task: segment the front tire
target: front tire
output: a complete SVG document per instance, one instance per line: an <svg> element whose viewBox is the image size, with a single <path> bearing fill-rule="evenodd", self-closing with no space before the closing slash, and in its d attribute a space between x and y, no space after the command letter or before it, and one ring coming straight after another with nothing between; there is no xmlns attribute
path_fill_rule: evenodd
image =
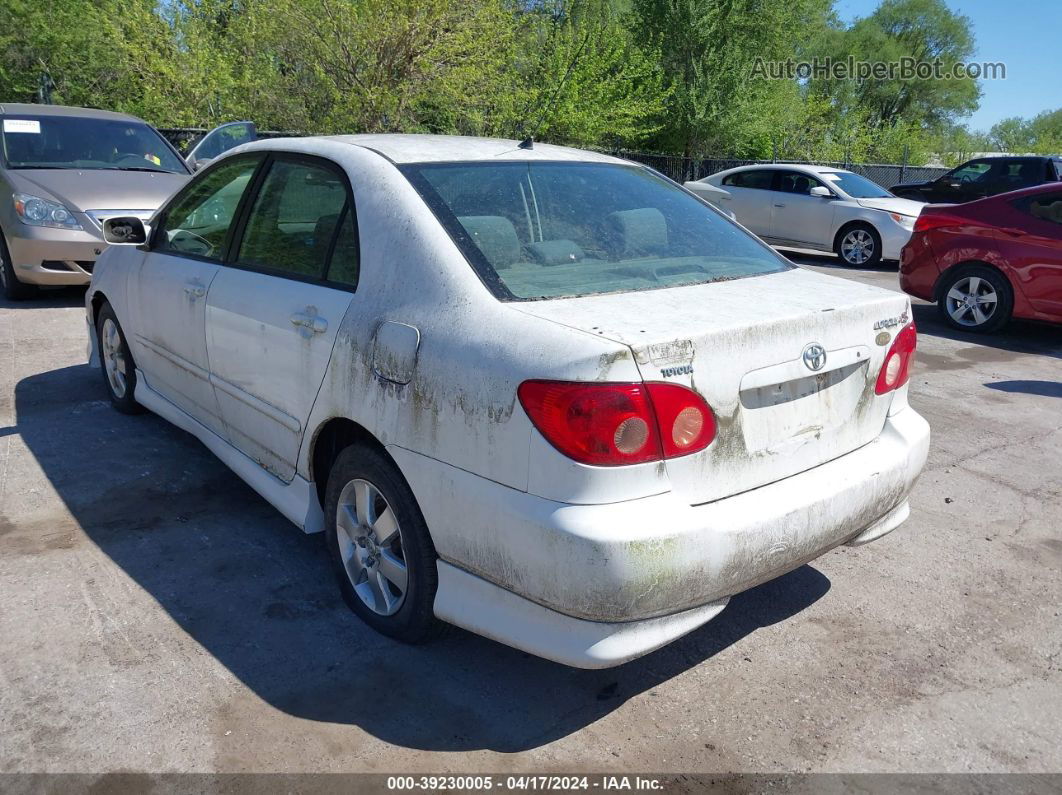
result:
<svg viewBox="0 0 1062 795"><path fill-rule="evenodd" d="M98 350L103 378L112 404L119 412L126 414L135 414L143 412L143 407L135 401L134 396L137 381L135 365L123 331L113 310L109 303L104 303L98 312L96 325Z"/></svg>
<svg viewBox="0 0 1062 795"><path fill-rule="evenodd" d="M845 228L837 235L834 248L836 254L847 267L871 268L876 266L880 263L882 254L882 246L881 237L875 229L868 224L854 224Z"/></svg>
<svg viewBox="0 0 1062 795"><path fill-rule="evenodd" d="M350 609L377 632L406 643L422 643L438 635L444 625L434 616L433 606L438 584L437 556L423 517L410 488L393 462L377 449L363 444L354 444L342 451L329 472L325 500L326 542L343 597Z"/></svg>
<svg viewBox="0 0 1062 795"><path fill-rule="evenodd" d="M19 301L33 297L37 291L35 286L24 283L18 280L5 242L0 235L0 287L8 300Z"/></svg>
<svg viewBox="0 0 1062 795"><path fill-rule="evenodd" d="M980 265L970 265L957 268L943 278L939 291L938 310L946 323L956 330L978 333L992 333L998 331L1010 321L1013 311L1013 291L1009 282L1003 274L993 268Z"/></svg>

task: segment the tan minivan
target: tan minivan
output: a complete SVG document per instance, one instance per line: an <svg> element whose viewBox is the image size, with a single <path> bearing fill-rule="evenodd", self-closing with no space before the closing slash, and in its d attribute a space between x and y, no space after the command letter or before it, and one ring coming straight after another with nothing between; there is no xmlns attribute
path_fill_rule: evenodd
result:
<svg viewBox="0 0 1062 795"><path fill-rule="evenodd" d="M61 106L4 103L0 105L0 282L7 299L17 300L31 296L39 285L83 285L89 282L94 263L106 246L101 228L106 217L135 216L147 221L161 203L188 179L193 169L158 131L140 119L121 113Z"/></svg>

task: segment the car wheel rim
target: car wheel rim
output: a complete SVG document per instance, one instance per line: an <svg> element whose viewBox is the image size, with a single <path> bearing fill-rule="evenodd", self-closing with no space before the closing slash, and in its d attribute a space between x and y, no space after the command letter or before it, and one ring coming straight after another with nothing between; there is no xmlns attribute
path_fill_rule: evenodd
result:
<svg viewBox="0 0 1062 795"><path fill-rule="evenodd" d="M127 364L123 353L120 333L116 324L110 317L104 321L101 337L101 345L105 370L110 387L116 398L121 399L125 396L127 387L126 375L127 371Z"/></svg>
<svg viewBox="0 0 1062 795"><path fill-rule="evenodd" d="M344 569L357 596L367 607L379 615L388 616L395 614L403 604L408 586L408 572L404 555L401 530L394 512L379 490L367 480L353 479L343 488L338 501L336 522L339 551Z"/></svg>
<svg viewBox="0 0 1062 795"><path fill-rule="evenodd" d="M969 276L961 279L954 284L946 295L946 308L949 315L955 322L963 326L976 327L983 325L993 318L998 306L998 293L989 281L977 276Z"/></svg>
<svg viewBox="0 0 1062 795"><path fill-rule="evenodd" d="M842 240L842 256L848 262L856 265L865 263L873 256L875 245L873 238L866 230L858 229L848 233Z"/></svg>

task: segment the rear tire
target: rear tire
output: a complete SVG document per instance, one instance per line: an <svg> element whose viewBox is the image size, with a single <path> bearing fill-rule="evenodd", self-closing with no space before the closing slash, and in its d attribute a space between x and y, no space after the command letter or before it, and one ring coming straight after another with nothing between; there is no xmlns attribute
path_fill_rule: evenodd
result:
<svg viewBox="0 0 1062 795"><path fill-rule="evenodd" d="M868 268L875 267L880 263L882 254L882 244L880 235L870 224L858 223L843 228L838 234L835 241L834 250L844 265L851 267Z"/></svg>
<svg viewBox="0 0 1062 795"><path fill-rule="evenodd" d="M20 301L33 297L37 291L35 286L23 283L17 277L5 242L0 235L0 286L6 299L13 301Z"/></svg>
<svg viewBox="0 0 1062 795"><path fill-rule="evenodd" d="M123 331L110 304L105 302L101 306L97 316L97 345L103 379L112 405L120 412L126 414L137 414L144 411L143 407L133 399L137 382L135 365Z"/></svg>
<svg viewBox="0 0 1062 795"><path fill-rule="evenodd" d="M1010 321L1013 311L1013 289L1005 276L994 268L981 265L968 265L958 267L944 276L939 287L937 307L946 324L957 330L976 333L992 333L1000 330Z"/></svg>
<svg viewBox="0 0 1062 795"><path fill-rule="evenodd" d="M393 462L373 446L357 443L341 451L329 472L325 500L326 543L344 600L354 613L377 632L403 642L414 644L429 641L441 633L446 626L435 617L433 607L438 584L437 555L424 519L410 488Z"/></svg>

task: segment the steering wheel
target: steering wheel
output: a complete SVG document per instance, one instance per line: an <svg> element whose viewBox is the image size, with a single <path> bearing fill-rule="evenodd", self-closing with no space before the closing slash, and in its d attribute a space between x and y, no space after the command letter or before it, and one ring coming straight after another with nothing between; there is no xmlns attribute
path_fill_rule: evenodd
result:
<svg viewBox="0 0 1062 795"><path fill-rule="evenodd" d="M209 256L213 253L214 247L208 240L194 233L184 229L177 229L173 233L169 241L170 248L183 253L193 254L201 256Z"/></svg>

